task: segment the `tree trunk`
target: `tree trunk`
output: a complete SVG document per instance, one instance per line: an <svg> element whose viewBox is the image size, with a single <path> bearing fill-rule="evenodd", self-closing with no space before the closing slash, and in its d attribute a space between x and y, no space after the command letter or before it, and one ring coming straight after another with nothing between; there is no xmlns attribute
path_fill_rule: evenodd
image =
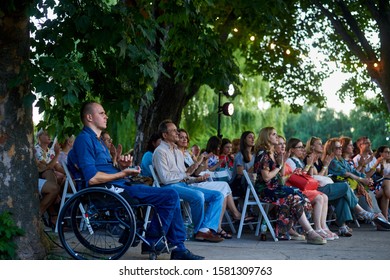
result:
<svg viewBox="0 0 390 280"><path fill-rule="evenodd" d="M140 108L136 115L137 129L134 151L134 161L136 164L140 164L141 160L149 139L152 134L158 130L158 126L160 122L166 119L171 119L178 127L180 122L183 108L194 94L186 92L184 86L180 84L175 84L173 78L168 78L164 75L161 75L154 91L154 101L150 104L145 104L141 102ZM168 66L164 69L174 78L173 68Z"/></svg>
<svg viewBox="0 0 390 280"><path fill-rule="evenodd" d="M43 259L46 254L40 234L43 233L38 213L39 205L39 198L37 188L38 177L33 150L33 141L32 102L30 84L26 71L29 63L29 19L27 11L30 1L25 0L17 1L3 1L0 5L1 14L0 19L0 86L1 90L0 101L0 192L0 212L7 211L12 213L15 224L24 230L25 235L14 239L18 247L17 252L17 259ZM13 4L3 2L13 2Z"/></svg>

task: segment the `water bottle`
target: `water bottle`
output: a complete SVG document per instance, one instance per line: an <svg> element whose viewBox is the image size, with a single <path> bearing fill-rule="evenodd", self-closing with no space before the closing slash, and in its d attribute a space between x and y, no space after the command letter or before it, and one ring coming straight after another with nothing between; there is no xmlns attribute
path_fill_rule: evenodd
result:
<svg viewBox="0 0 390 280"><path fill-rule="evenodd" d="M184 220L184 225L186 233L186 240L191 240L193 239L194 231L194 227L191 221L187 216Z"/></svg>
<svg viewBox="0 0 390 280"><path fill-rule="evenodd" d="M261 226L260 240L262 241L266 241L267 239L266 233L267 231L267 227L265 219L263 219Z"/></svg>

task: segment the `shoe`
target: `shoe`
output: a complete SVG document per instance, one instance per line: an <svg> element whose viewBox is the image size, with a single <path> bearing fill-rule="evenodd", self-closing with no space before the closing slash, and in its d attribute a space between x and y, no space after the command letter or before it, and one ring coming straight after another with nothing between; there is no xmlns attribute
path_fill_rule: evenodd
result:
<svg viewBox="0 0 390 280"><path fill-rule="evenodd" d="M347 226L343 226L339 228L338 233L339 236L350 237L352 237L352 232L348 230L348 227Z"/></svg>
<svg viewBox="0 0 390 280"><path fill-rule="evenodd" d="M377 231L390 231L390 229L385 228L379 225L377 225Z"/></svg>
<svg viewBox="0 0 390 280"><path fill-rule="evenodd" d="M194 254L187 249L184 251L172 251L170 260L203 260L204 258L203 256L199 256Z"/></svg>
<svg viewBox="0 0 390 280"><path fill-rule="evenodd" d="M176 248L177 247L173 245L169 243L168 244L166 247L164 242L160 242L156 245L155 246L155 250L152 250L152 249L148 243L144 242L141 244L141 253L142 255L154 253L160 254L163 253L168 253L170 252ZM167 247L168 245L168 249Z"/></svg>
<svg viewBox="0 0 390 280"><path fill-rule="evenodd" d="M305 241L306 239L307 238L303 235L297 234L299 235L291 235L291 240L300 241Z"/></svg>
<svg viewBox="0 0 390 280"><path fill-rule="evenodd" d="M329 234L323 230L322 229L314 231L326 240L329 241L335 240L334 239L334 237L330 234Z"/></svg>
<svg viewBox="0 0 390 280"><path fill-rule="evenodd" d="M327 234L333 237L333 240L335 240L339 239L339 236L335 233L329 230L331 229L328 228L324 230Z"/></svg>
<svg viewBox="0 0 390 280"><path fill-rule="evenodd" d="M308 244L321 245L323 245L327 243L327 241L312 229L308 232L306 237L307 241Z"/></svg>
<svg viewBox="0 0 390 280"><path fill-rule="evenodd" d="M217 235L224 239L232 239L232 235L224 230L222 229L219 231L218 231Z"/></svg>
<svg viewBox="0 0 390 280"><path fill-rule="evenodd" d="M383 216L379 215L377 216L373 219L373 221L378 228L378 226L381 227L383 229L385 229L390 230L390 224Z"/></svg>
<svg viewBox="0 0 390 280"><path fill-rule="evenodd" d="M220 242L224 240L225 239L215 234L210 230L209 231L205 233L201 232L198 232L195 236L195 240L200 241L204 241L213 242L215 243Z"/></svg>

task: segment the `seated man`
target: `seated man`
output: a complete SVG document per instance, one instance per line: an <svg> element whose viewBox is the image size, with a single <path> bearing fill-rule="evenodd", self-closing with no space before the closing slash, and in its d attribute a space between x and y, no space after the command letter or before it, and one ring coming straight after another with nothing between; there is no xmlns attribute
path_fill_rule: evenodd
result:
<svg viewBox="0 0 390 280"><path fill-rule="evenodd" d="M100 135L102 131L106 128L108 118L103 108L99 103L91 102L83 104L80 114L81 118L84 125L83 129L76 139L73 148L68 156L69 162L77 167L81 172L82 177L85 181L87 186L109 183L123 189L129 196L138 200L142 203L153 204L160 216L163 228L169 243L176 247L172 252L171 259L197 260L204 258L193 254L185 247L184 242L186 235L180 209L180 201L177 192L171 189L152 188L144 185L135 184L129 185L125 178L132 175L136 175L141 171L127 168L131 165L133 159L129 156L121 156L118 161L118 165L120 169L114 167L108 150L101 140ZM159 224L156 216L154 216L151 222L146 235L147 240L153 242L159 238ZM143 251L151 250L143 243Z"/></svg>
<svg viewBox="0 0 390 280"><path fill-rule="evenodd" d="M153 165L162 185L163 189L173 189L177 191L182 199L190 204L192 220L194 224L195 240L214 242L220 242L225 240L216 234L219 227L219 221L222 213L224 197L221 192L198 187L190 184L190 175L186 171L183 154L177 147L176 143L180 137L175 124L171 120L167 120L160 123L158 130L160 136L162 140L160 144L155 150L153 154ZM205 203L207 203L207 207L205 211Z"/></svg>

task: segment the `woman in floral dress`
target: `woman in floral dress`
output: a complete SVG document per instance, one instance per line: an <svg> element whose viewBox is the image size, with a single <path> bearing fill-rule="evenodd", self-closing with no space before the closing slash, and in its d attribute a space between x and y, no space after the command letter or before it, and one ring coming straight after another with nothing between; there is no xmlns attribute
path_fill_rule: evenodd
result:
<svg viewBox="0 0 390 280"><path fill-rule="evenodd" d="M278 206L278 210L275 231L279 239L290 240L289 231L296 222L300 224L307 235L307 243L322 245L328 242L317 233L312 228L305 214L305 207L307 210L310 206L306 197L296 188L286 186L282 184L281 177L283 173L284 164L286 159L284 154L275 154L275 147L278 143L278 136L276 130L272 127L265 127L260 130L255 147L256 156L254 166L254 172L258 175L254 186L262 201L274 204Z"/></svg>

